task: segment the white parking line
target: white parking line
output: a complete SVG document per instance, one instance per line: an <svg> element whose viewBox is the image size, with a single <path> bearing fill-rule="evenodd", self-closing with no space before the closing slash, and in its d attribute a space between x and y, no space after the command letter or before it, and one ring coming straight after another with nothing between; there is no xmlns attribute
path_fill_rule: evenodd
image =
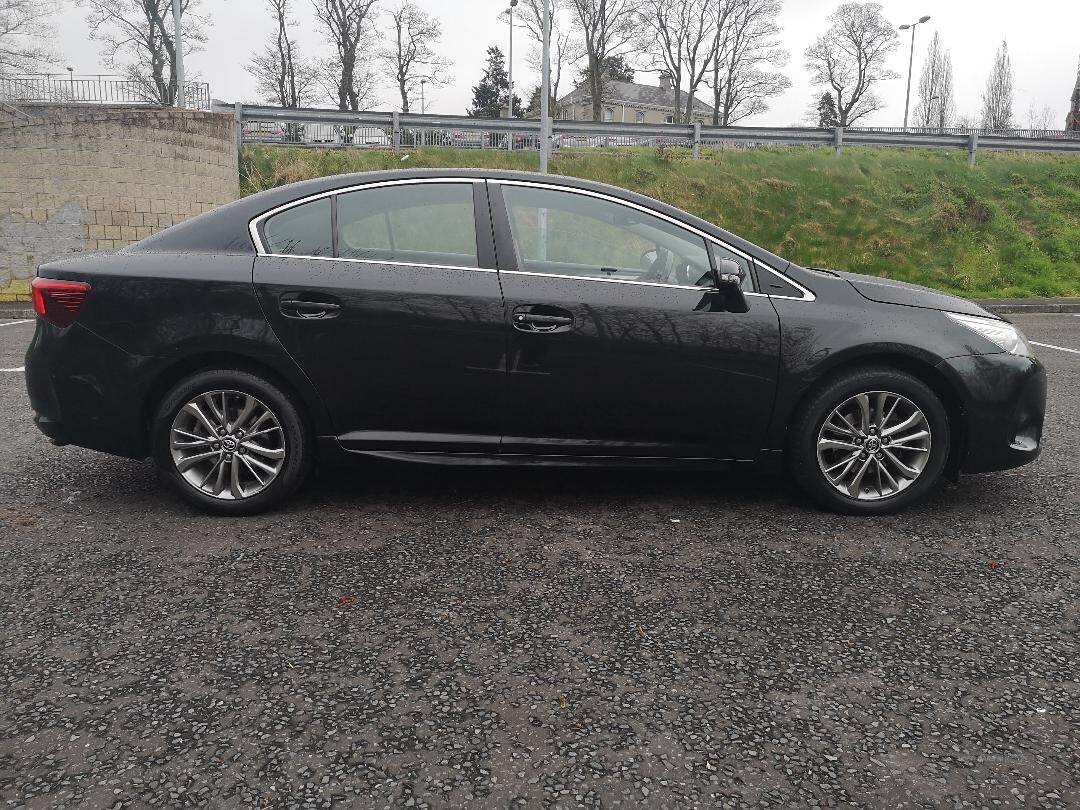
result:
<svg viewBox="0 0 1080 810"><path fill-rule="evenodd" d="M16 367L14 368L10 368L0 369L0 372L22 372L25 370L24 367Z"/></svg>
<svg viewBox="0 0 1080 810"><path fill-rule="evenodd" d="M1058 346L1052 344L1048 344L1030 341L1032 345L1045 348L1049 348L1065 352L1076 354L1080 354L1080 350Z"/></svg>
<svg viewBox="0 0 1080 810"><path fill-rule="evenodd" d="M30 323L33 321L28 319L22 319L24 320L19 320L0 323L0 327L7 326L22 324L26 323Z"/></svg>

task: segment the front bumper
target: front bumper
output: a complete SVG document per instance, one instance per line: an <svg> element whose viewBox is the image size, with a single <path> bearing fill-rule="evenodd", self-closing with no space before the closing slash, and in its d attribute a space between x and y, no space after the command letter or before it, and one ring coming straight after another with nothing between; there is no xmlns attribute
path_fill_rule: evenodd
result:
<svg viewBox="0 0 1080 810"><path fill-rule="evenodd" d="M1004 353L948 358L937 367L952 383L960 398L959 404L963 418L963 434L957 438L960 444L956 467L961 473L978 473L1013 468L1033 462L1041 452L1047 381L1044 368L1036 359Z"/></svg>

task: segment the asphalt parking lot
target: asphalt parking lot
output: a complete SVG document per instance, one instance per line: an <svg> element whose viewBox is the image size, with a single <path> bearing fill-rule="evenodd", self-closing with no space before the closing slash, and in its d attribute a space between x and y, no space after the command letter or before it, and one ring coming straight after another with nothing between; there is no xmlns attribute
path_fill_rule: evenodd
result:
<svg viewBox="0 0 1080 810"><path fill-rule="evenodd" d="M659 473L559 472L380 467L316 480L281 512L247 520L203 517L158 487L150 465L48 444L32 427L21 373L0 370L0 801L15 807L189 805L234 807L355 806L774 806L1077 807L1080 800L1080 352L1080 316L1058 314L1014 316L1037 347L1051 379L1043 458L1030 467L948 483L931 500L896 517L865 519L818 513L779 478ZM18 369L34 324L0 321L0 369Z"/></svg>

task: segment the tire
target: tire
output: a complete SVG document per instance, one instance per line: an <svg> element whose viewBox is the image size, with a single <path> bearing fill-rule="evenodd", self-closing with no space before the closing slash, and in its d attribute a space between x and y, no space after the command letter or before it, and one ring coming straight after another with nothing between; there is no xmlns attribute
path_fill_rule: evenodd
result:
<svg viewBox="0 0 1080 810"><path fill-rule="evenodd" d="M924 496L937 485L948 457L951 438L949 420L941 399L923 382L910 374L888 367L869 367L839 373L820 384L802 405L790 429L787 450L788 467L799 486L810 498L829 510L849 514L875 515L896 512ZM866 412L870 417L862 422L857 421ZM884 411L885 421L882 428L880 411Z"/></svg>
<svg viewBox="0 0 1080 810"><path fill-rule="evenodd" d="M151 446L160 477L185 500L203 511L223 515L250 515L269 509L289 497L307 478L315 461L312 435L294 397L273 382L247 371L236 369L217 369L200 372L177 383L162 399L151 422ZM223 426L228 429L217 435L210 428Z"/></svg>

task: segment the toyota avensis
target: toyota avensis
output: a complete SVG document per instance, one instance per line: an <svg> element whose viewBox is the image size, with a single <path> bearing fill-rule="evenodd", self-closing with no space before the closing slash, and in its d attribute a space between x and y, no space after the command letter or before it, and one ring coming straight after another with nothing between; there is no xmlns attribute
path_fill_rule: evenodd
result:
<svg viewBox="0 0 1080 810"><path fill-rule="evenodd" d="M1040 451L1046 375L1017 328L968 301L902 283L797 265L681 210L618 188L568 178L495 171L431 170L376 173L316 179L260 193L184 222L117 253L87 255L42 265L32 285L38 324L25 364L35 423L50 439L129 457L153 456L164 478L186 499L209 511L245 515L283 500L305 480L313 466L363 457L450 464L610 465L721 468L745 462L787 468L807 493L827 508L865 515L895 510L928 493L943 476L1011 468L1034 460Z"/></svg>

